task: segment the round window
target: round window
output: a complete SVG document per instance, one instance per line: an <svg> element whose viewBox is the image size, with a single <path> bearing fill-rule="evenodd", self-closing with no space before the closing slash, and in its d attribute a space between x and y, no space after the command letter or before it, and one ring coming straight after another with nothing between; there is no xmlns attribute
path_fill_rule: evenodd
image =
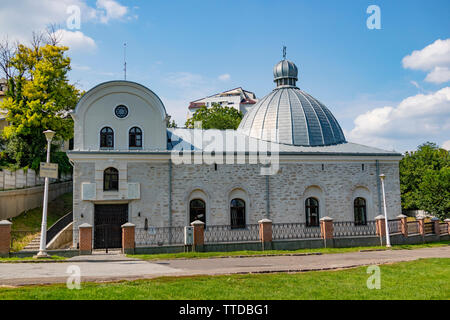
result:
<svg viewBox="0 0 450 320"><path fill-rule="evenodd" d="M123 105L120 105L115 108L115 115L119 118L125 118L128 114L128 109L127 107Z"/></svg>

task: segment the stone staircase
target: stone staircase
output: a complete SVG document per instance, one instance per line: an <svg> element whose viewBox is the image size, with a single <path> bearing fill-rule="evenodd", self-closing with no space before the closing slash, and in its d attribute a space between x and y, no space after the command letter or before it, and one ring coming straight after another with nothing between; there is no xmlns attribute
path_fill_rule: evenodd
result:
<svg viewBox="0 0 450 320"><path fill-rule="evenodd" d="M38 233L33 239L33 240L24 247L21 251L39 251L40 245L40 233Z"/></svg>

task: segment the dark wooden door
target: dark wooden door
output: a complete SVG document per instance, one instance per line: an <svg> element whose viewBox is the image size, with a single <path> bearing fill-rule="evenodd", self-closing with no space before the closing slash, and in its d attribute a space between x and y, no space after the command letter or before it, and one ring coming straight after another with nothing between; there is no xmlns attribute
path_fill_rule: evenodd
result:
<svg viewBox="0 0 450 320"><path fill-rule="evenodd" d="M121 226L128 221L128 204L122 204L118 205L95 205L94 232L94 249L121 248L122 242L122 235Z"/></svg>

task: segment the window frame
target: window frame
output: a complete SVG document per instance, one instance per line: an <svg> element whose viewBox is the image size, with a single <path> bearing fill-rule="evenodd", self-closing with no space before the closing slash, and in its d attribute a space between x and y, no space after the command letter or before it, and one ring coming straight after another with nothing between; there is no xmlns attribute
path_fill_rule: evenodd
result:
<svg viewBox="0 0 450 320"><path fill-rule="evenodd" d="M190 225L193 221L198 220L202 221L205 225L206 226L206 201L200 198L194 198L189 201L189 223ZM203 209L203 215L204 215L203 219L199 218L195 219L192 219L192 209L199 210ZM198 201L203 203L203 207L192 207L192 203L195 201ZM196 215L198 218L198 213Z"/></svg>
<svg viewBox="0 0 450 320"><path fill-rule="evenodd" d="M354 216L354 224L357 225L367 225L367 201L365 198L361 197L356 197L353 202ZM361 200L365 203L363 205L359 204L356 204L357 200ZM357 219L357 218L361 218L362 219Z"/></svg>
<svg viewBox="0 0 450 320"><path fill-rule="evenodd" d="M305 207L305 220L306 226L311 227L319 227L320 225L320 204L319 199L318 199L314 197L308 197L305 201L304 203ZM312 208L316 208L317 222L314 224L311 223L311 210ZM310 204L311 200L314 200L316 204Z"/></svg>
<svg viewBox="0 0 450 320"><path fill-rule="evenodd" d="M230 200L230 223L231 229L245 229L246 227L246 203L244 199L240 198L234 198ZM233 202L241 202L243 206L233 206ZM236 212L235 216L233 218L233 211L237 211L236 210L240 211L241 217L238 217L239 212ZM239 219L241 223L237 223L235 222L239 222Z"/></svg>
<svg viewBox="0 0 450 320"><path fill-rule="evenodd" d="M115 134L114 129L108 126L104 126L100 131L100 149L113 149L114 147L115 137L114 136ZM111 142L112 146L108 146L108 136L111 136ZM104 141L106 145L102 145ZM106 130L106 132L102 132L105 130Z"/></svg>
<svg viewBox="0 0 450 320"><path fill-rule="evenodd" d="M119 170L113 167L107 167L103 172L103 191L110 192L115 192L119 191Z"/></svg>
<svg viewBox="0 0 450 320"><path fill-rule="evenodd" d="M128 143L129 149L142 149L143 147L143 130L138 126L132 126L128 131ZM132 145L131 142L132 136L134 136L135 144L136 145ZM140 146L138 146L136 142L138 141L137 137L139 136L140 138ZM131 132L133 130L136 132ZM139 132L137 132L135 131L139 130Z"/></svg>

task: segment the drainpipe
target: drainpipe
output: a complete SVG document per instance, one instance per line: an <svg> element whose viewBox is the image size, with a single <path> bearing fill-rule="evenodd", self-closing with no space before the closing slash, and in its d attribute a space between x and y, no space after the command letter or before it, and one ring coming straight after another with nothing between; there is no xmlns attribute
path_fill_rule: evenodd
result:
<svg viewBox="0 0 450 320"><path fill-rule="evenodd" d="M266 175L266 199L267 197L266 206L266 218L269 219L270 219L270 200L269 179L269 175Z"/></svg>
<svg viewBox="0 0 450 320"><path fill-rule="evenodd" d="M169 244L173 243L172 242L172 228L171 230L172 224L172 162L170 158L169 161L169 179L168 183L169 193L169 200L168 198L169 204L168 202L169 212L168 220L169 226Z"/></svg>
<svg viewBox="0 0 450 320"><path fill-rule="evenodd" d="M376 175L377 187L378 205L378 214L382 214L381 201L382 203L381 194L381 188L379 176L380 174L379 160L376 160Z"/></svg>

